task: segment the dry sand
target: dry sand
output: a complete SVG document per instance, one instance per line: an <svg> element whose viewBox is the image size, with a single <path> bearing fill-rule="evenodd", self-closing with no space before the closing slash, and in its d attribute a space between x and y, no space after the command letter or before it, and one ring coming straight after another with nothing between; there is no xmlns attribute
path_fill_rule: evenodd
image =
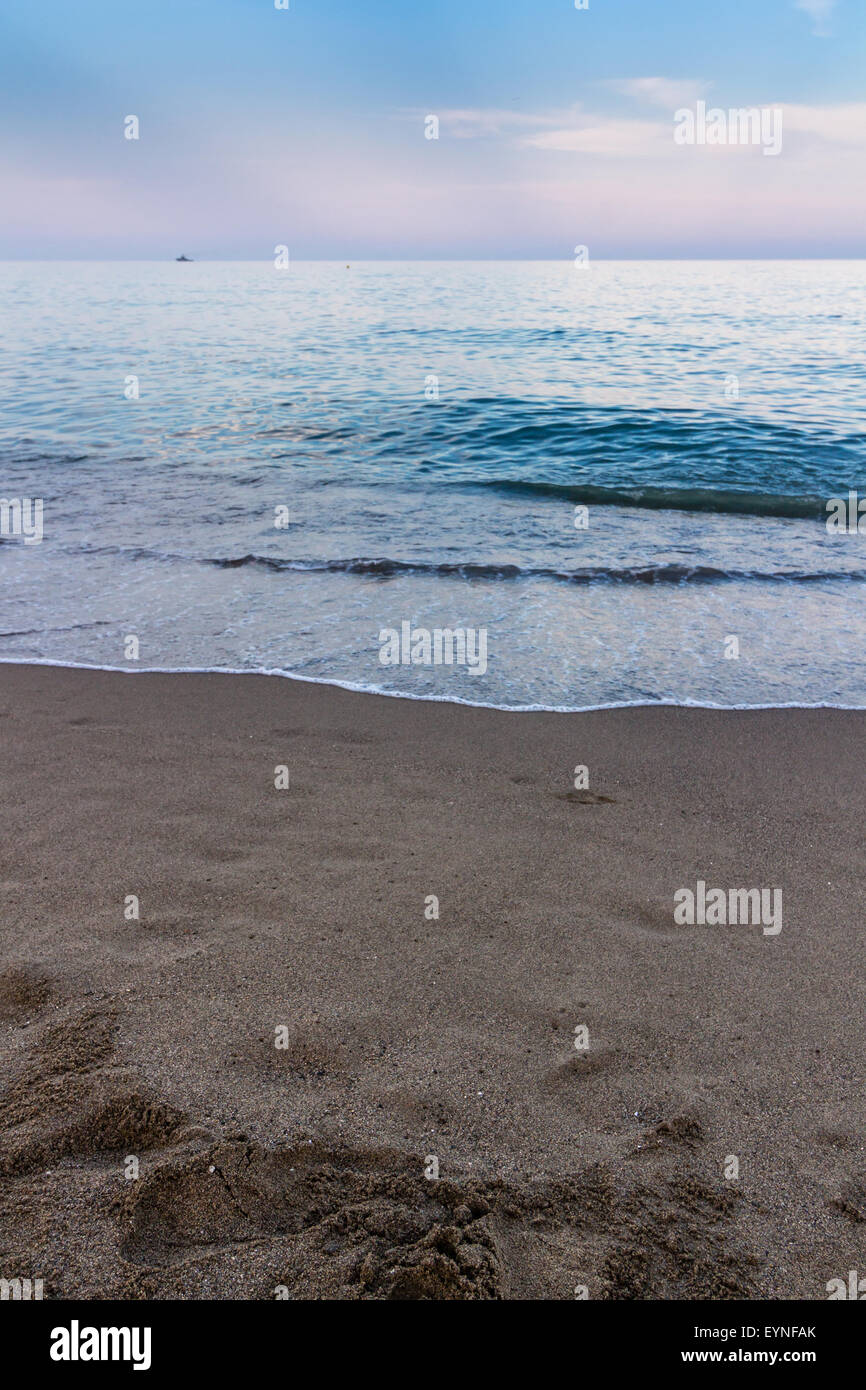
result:
<svg viewBox="0 0 866 1390"><path fill-rule="evenodd" d="M863 1005L866 714L831 711L721 712L660 708L569 715L517 714L388 699L268 677L118 674L4 665L0 678L3 786L0 1125L0 1276L43 1277L46 1297L272 1298L281 1286L294 1298L572 1298L582 1284L592 1298L826 1298L826 1281L866 1267ZM716 887L782 887L785 925L776 938L756 926L675 926L673 892L701 879ZM589 765L591 794L571 793L574 765ZM274 789L276 765L290 767L290 790ZM141 921L124 919L125 898L140 898ZM575 1050L574 1027L588 1027L589 1051ZM439 920L424 918L427 895L439 896ZM424 1177L428 1155L438 1159L439 1181ZM739 1158L739 1179L725 1178L728 1156Z"/></svg>

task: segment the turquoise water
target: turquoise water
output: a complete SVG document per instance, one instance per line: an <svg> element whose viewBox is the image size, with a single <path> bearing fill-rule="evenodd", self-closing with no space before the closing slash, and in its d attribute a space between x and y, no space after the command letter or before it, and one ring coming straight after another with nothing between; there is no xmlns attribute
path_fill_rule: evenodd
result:
<svg viewBox="0 0 866 1390"><path fill-rule="evenodd" d="M11 534L0 541L0 660L39 660L125 668L266 670L408 695L519 707L583 708L635 700L727 704L866 704L866 535L827 532L826 499L866 489L865 262L532 263L272 264L109 263L0 264L4 328L0 353L0 497L44 499L44 541L34 546ZM488 656L484 673L464 665L381 664L381 630L412 628L485 630ZM129 659L128 636L138 637L139 659Z"/></svg>

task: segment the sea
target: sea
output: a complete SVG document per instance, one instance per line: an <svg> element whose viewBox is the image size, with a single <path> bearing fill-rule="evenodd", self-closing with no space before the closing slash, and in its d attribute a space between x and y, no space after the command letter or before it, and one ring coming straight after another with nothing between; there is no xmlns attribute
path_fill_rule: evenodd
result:
<svg viewBox="0 0 866 1390"><path fill-rule="evenodd" d="M670 703L701 706L866 705L866 526L827 529L835 500L866 497L866 261L277 263L261 262L5 262L0 267L0 537L0 662L40 662L110 669L265 672L392 695L519 709L579 710L627 704ZM16 531L16 502L41 503L41 539ZM485 662L463 660L457 632L484 639ZM392 634L409 634L398 660L386 659Z"/></svg>

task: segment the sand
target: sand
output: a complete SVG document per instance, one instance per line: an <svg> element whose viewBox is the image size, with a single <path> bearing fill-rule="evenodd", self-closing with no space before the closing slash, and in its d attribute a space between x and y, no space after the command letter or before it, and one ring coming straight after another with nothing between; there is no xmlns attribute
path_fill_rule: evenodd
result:
<svg viewBox="0 0 866 1390"><path fill-rule="evenodd" d="M2 957L0 961L0 1275L43 1278L46 1298L574 1299L786 1298L825 1299L827 1281L866 1267L862 841L866 809L866 714L837 711L724 712L655 707L570 715L510 713L376 697L265 676L120 674L6 665L0 674L2 748ZM757 925L676 925L673 894L701 879L711 886L782 888L783 930L773 937ZM575 765L589 766L589 791L573 789ZM289 768L289 789L274 788L277 766Z"/></svg>

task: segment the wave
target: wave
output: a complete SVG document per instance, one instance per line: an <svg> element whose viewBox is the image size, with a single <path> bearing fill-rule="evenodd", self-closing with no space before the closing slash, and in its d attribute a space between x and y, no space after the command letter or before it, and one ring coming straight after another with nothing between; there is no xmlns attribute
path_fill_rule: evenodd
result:
<svg viewBox="0 0 866 1390"><path fill-rule="evenodd" d="M592 481L611 486L630 478L633 469L650 470L647 483L678 487L700 484L772 492L772 479L801 480L799 491L824 488L833 477L855 476L863 468L866 436L862 430L838 429L829 424L713 409L588 404L552 395L542 398L507 395L496 392L415 407L408 417L381 412L371 424L369 439L375 449L381 425L400 425L400 449L412 447L414 458L424 451L434 466L468 465L476 469L489 467L492 479L495 460L532 468L529 478L543 478L542 467L552 481L570 482L550 472L560 468L592 468ZM390 441L382 436L383 453Z"/></svg>
<svg viewBox="0 0 866 1390"><path fill-rule="evenodd" d="M0 665L46 666L50 668L102 672L137 678L159 675L210 675L282 678L305 684L320 685L384 698L487 709L510 715L533 713L579 714L612 710L662 708L709 710L725 712L748 712L790 710L828 710L860 712L865 706L825 700L814 701L734 702L727 704L706 700L660 696L656 698L644 697L579 704L550 704L546 703L508 704L471 699L453 694L447 695L391 689L374 683L308 675L277 667L256 666L242 667L220 666L146 666L134 669L106 664L58 660L53 658L15 657L1 656Z"/></svg>
<svg viewBox="0 0 866 1390"><path fill-rule="evenodd" d="M200 562L226 569L254 566L278 572L337 573L383 578L419 575L481 581L502 581L539 578L572 584L618 583L643 585L729 582L733 581L792 582L865 581L866 571L806 571L797 569L772 571L725 569L704 565L669 564L626 567L589 566L576 569L549 567L526 567L513 564L405 561L383 557L357 557L319 561L286 559L248 554L240 557L211 558Z"/></svg>
<svg viewBox="0 0 866 1390"><path fill-rule="evenodd" d="M276 573L342 574L381 579L404 576L422 576L492 582L540 579L575 585L614 583L638 585L667 584L671 585L737 582L789 583L865 582L866 570L817 569L811 570L800 568L764 570L674 562L633 566L590 565L576 568L465 561L404 560L385 556L318 559L288 558L249 553L238 556L204 556L139 547L85 545L61 547L69 553L118 556L130 560L152 560L164 563L186 563L228 570L252 567Z"/></svg>
<svg viewBox="0 0 866 1390"><path fill-rule="evenodd" d="M658 510L666 510L799 519L826 519L826 497L755 492L742 489L698 488L659 486L606 486L498 478L478 480L469 486L518 495L548 497L574 504Z"/></svg>

